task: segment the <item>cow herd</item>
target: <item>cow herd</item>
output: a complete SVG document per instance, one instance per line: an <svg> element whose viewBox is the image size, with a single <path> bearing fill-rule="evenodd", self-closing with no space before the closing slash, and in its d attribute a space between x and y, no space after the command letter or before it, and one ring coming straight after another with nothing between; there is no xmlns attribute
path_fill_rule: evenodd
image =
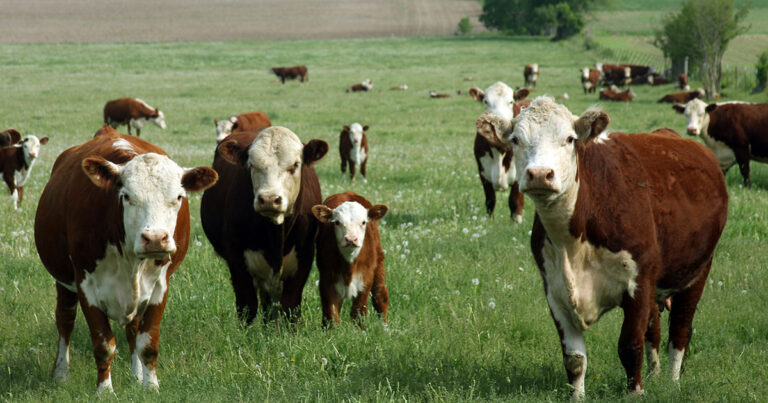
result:
<svg viewBox="0 0 768 403"><path fill-rule="evenodd" d="M69 345L79 304L89 328L97 367L97 391L112 391L111 364L116 350L110 320L124 327L131 355L131 374L147 386L156 389L159 328L168 295L169 279L183 261L189 245L190 227L189 192L203 192L200 215L205 235L229 268L238 318L249 325L261 312L266 321L281 314L294 321L300 316L303 291L314 262L318 265L323 327L337 323L344 299L352 299L351 317L362 327L369 299L386 326L389 299L378 223L390 209L351 191L323 198L314 165L328 153L329 143L316 139L304 142L290 129L274 125L264 112L248 112L214 123L217 135L212 167L180 167L160 148L137 137L148 121L165 130L164 113L135 98L122 98L105 103L104 126L89 140L59 154L39 201L34 223L35 240L41 261L56 282L55 318L59 336L52 377L65 381L69 372ZM768 161L768 106L737 103L705 104L698 90L671 97L674 109L686 117L688 134L702 137L706 146L666 129L634 134L608 132L609 115L592 107L578 117L549 96L525 100L532 90L497 82L485 89L473 88L468 93L486 109L477 120L474 151L488 215L494 213L497 191L509 190L508 205L513 222L521 223L525 194L536 207L530 246L544 284L546 299L560 339L565 368L574 398L583 397L587 358L584 334L606 311L619 306L624 312L618 351L631 393L643 393L641 367L645 356L650 374L659 371L660 310L670 309L668 352L672 378L677 381L691 334L691 326L727 216L728 197L723 173L736 163L749 187L749 160ZM0 168L18 210L24 183L47 137L25 136L10 128L0 134ZM581 69L584 94L593 93L600 84L612 86L600 92L600 99L632 100L631 88L621 92L616 86L667 81L645 66L597 64L596 69ZM338 138L342 174L354 179L358 170L365 183L369 155L368 126L355 123L343 126ZM306 66L271 68L280 79L308 79ZM525 86L535 87L540 66L531 64L524 67ZM372 90L371 79L350 87L347 92ZM136 136L118 134L114 129L122 123L136 130ZM679 77L681 89L688 85L686 77Z"/></svg>

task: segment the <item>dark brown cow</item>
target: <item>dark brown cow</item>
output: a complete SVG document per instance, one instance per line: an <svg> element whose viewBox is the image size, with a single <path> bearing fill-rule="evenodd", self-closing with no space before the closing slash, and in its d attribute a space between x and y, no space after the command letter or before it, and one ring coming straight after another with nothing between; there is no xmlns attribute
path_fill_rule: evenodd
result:
<svg viewBox="0 0 768 403"><path fill-rule="evenodd" d="M220 121L214 119L217 135L217 142L223 141L226 137L235 132L258 132L265 128L272 126L272 122L265 112L258 111L249 112L230 117L229 119Z"/></svg>
<svg viewBox="0 0 768 403"><path fill-rule="evenodd" d="M329 196L322 205L316 205L311 209L314 215L321 224L317 240L317 266L320 274L319 285L323 314L323 326L339 322L339 315L344 299L352 299L351 318L357 321L361 315L366 315L368 298L372 295L372 303L375 310L382 316L383 322L387 324L388 298L389 294L385 282L385 256L381 243L377 221L384 217L388 210L387 206L382 204L374 205L361 196L352 192ZM362 321L358 321L359 326L364 327Z"/></svg>
<svg viewBox="0 0 768 403"><path fill-rule="evenodd" d="M132 361L131 373L148 387L157 388L157 362L160 323L166 304L170 277L183 261L188 245L190 220L187 193L201 191L214 183L218 177L211 168L201 167L185 170L169 159L162 149L135 137L104 132L83 144L66 150L56 159L49 181L41 195L35 219L35 242L43 264L56 281L57 298L56 321L59 335L58 352L52 373L56 380L66 380L69 370L69 345L79 302L90 331L98 373L98 391L112 391L111 366L116 346L110 323L110 318L125 328Z"/></svg>
<svg viewBox="0 0 768 403"><path fill-rule="evenodd" d="M618 67L623 68L630 68L629 77L632 84L648 84L652 83L651 78L655 72L653 67L647 66L628 64L623 64Z"/></svg>
<svg viewBox="0 0 768 403"><path fill-rule="evenodd" d="M28 179L32 168L39 154L41 145L46 145L49 139L48 137L39 138L33 135L29 135L24 137L19 141L9 146L0 148L0 172L8 188L15 209L20 210L19 206L23 199L23 189L24 185ZM18 132L14 131L16 133L11 132L8 136L9 140L14 140Z"/></svg>
<svg viewBox="0 0 768 403"><path fill-rule="evenodd" d="M328 144L320 140L313 140L304 145L293 132L283 127L273 126L258 133L233 133L216 148L213 167L220 175L219 182L204 193L201 205L201 218L204 231L215 250L228 264L235 295L238 316L247 323L251 323L258 313L259 301L267 319L271 303L279 301L283 312L293 319L299 317L302 293L314 259L314 247L317 231L317 222L312 215L311 208L322 201L320 185L312 164L320 160L328 151Z"/></svg>
<svg viewBox="0 0 768 403"><path fill-rule="evenodd" d="M546 298L560 338L564 362L574 399L583 396L587 359L583 333L610 309L619 306L625 311L618 351L628 379L628 391L643 394L641 370L645 348L650 374L659 370L660 321L657 304L672 296L668 348L672 379L678 381L683 356L690 340L692 321L712 264L713 252L726 222L728 197L724 179L712 154L697 142L685 139L666 128L648 134L603 133L609 122L608 114L591 108L578 118L550 98L539 97L515 119L497 128L491 120L480 120L477 125L487 125L495 141L508 142L514 150L520 189L535 202L536 212L531 240L532 251L543 281Z"/></svg>
<svg viewBox="0 0 768 403"><path fill-rule="evenodd" d="M621 66L613 64L597 64L598 68L602 70L603 74L603 85L613 85L622 86L630 84L631 80L631 67L627 66Z"/></svg>
<svg viewBox="0 0 768 403"><path fill-rule="evenodd" d="M705 94L704 90L700 88L694 91L684 92L680 92L668 94L658 100L658 103L686 103L693 99L698 98L704 98Z"/></svg>
<svg viewBox="0 0 768 403"><path fill-rule="evenodd" d="M371 91L373 87L373 84L371 79L366 79L366 80L360 83L355 84L346 89L346 93L353 92L364 92Z"/></svg>
<svg viewBox="0 0 768 403"><path fill-rule="evenodd" d="M598 85L600 77L600 71L596 69L582 68L581 71L581 80L584 91L585 94L590 93L594 93Z"/></svg>
<svg viewBox="0 0 768 403"><path fill-rule="evenodd" d="M294 66L290 67L272 67L271 72L275 74L279 78L284 85L286 79L292 80L293 79L299 78L301 83L302 82L308 81L308 71L306 66Z"/></svg>
<svg viewBox="0 0 768 403"><path fill-rule="evenodd" d="M347 163L349 166L350 176L350 180L354 180L356 168L359 168L365 184L367 182L366 171L369 151L367 137L365 132L369 129L369 125L361 126L358 122L351 125L344 125L340 134L339 141L339 147L342 177L346 171Z"/></svg>
<svg viewBox="0 0 768 403"><path fill-rule="evenodd" d="M15 129L11 128L0 132L0 148L9 146L17 144L21 141L21 136L20 132Z"/></svg>
<svg viewBox="0 0 768 403"><path fill-rule="evenodd" d="M109 125L116 129L119 125L124 124L128 126L128 134L131 134L131 127L136 128L136 135L140 136L141 129L147 122L151 122L162 129L166 129L166 124L163 112L157 109L152 107L142 100L137 98L121 98L109 101L105 104L103 112L104 123Z"/></svg>
<svg viewBox="0 0 768 403"><path fill-rule="evenodd" d="M651 76L651 85L654 86L669 84L670 82L666 77L658 73L653 73Z"/></svg>
<svg viewBox="0 0 768 403"><path fill-rule="evenodd" d="M524 78L525 86L528 87L535 88L539 74L539 64L530 64L525 66L524 71Z"/></svg>
<svg viewBox="0 0 768 403"><path fill-rule="evenodd" d="M681 73L678 77L678 87L683 90L688 91L690 90L690 87L688 81L687 75L683 73Z"/></svg>
<svg viewBox="0 0 768 403"><path fill-rule="evenodd" d="M451 95L446 93L437 93L436 91L432 90L428 92L428 94L430 98L447 98L451 97Z"/></svg>
<svg viewBox="0 0 768 403"><path fill-rule="evenodd" d="M599 95L599 99L612 101L619 102L630 102L635 98L635 94L630 88L624 91L620 91L614 86L608 89L604 89L600 90Z"/></svg>

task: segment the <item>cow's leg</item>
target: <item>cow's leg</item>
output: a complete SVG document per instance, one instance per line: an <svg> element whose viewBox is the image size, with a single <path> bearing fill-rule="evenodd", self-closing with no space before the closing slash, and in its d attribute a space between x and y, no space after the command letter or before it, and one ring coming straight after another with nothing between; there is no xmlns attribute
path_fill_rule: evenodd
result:
<svg viewBox="0 0 768 403"><path fill-rule="evenodd" d="M636 279L638 284L633 296L629 296L626 292L621 305L625 314L618 345L618 353L627 375L627 388L630 393L643 394L642 377L641 373L645 338L645 334L648 329L651 307L654 302L650 297L650 292L644 284L643 279Z"/></svg>
<svg viewBox="0 0 768 403"><path fill-rule="evenodd" d="M285 280L283 286L283 291L281 299L281 306L284 313L288 316L291 321L296 321L301 315L301 303L304 287L309 276L314 258L314 245L307 248L301 256L298 256L298 267L294 276Z"/></svg>
<svg viewBox="0 0 768 403"><path fill-rule="evenodd" d="M571 395L572 399L577 400L584 396L585 390L584 383L587 366L587 358L586 347L581 328L572 323L571 318L567 312L558 305L554 297L547 291L547 299L551 314L560 338L563 358L568 380L572 388Z"/></svg>
<svg viewBox="0 0 768 403"><path fill-rule="evenodd" d="M483 188L485 196L485 205L488 216L493 216L493 212L495 208L496 200L496 194L492 184L488 181L481 175L480 178Z"/></svg>
<svg viewBox="0 0 768 403"><path fill-rule="evenodd" d="M125 332L131 355L131 372L138 382L142 381L143 377L143 370L139 356L136 351L136 338L138 333L140 317L136 316L131 322L126 325Z"/></svg>
<svg viewBox="0 0 768 403"><path fill-rule="evenodd" d="M342 180L346 172L348 160L349 159L342 155L341 160L341 166Z"/></svg>
<svg viewBox="0 0 768 403"><path fill-rule="evenodd" d="M519 186L516 181L511 187L510 191L509 200L508 202L511 216L514 222L518 223L522 223L522 215L524 199L524 195L519 191Z"/></svg>
<svg viewBox="0 0 768 403"><path fill-rule="evenodd" d="M23 201L23 186L19 186L18 188L17 186L18 194L18 206L20 206L22 201Z"/></svg>
<svg viewBox="0 0 768 403"><path fill-rule="evenodd" d="M366 172L367 160L367 156L363 161L360 168L360 171L363 178L363 182L366 183L367 183Z"/></svg>
<svg viewBox="0 0 768 403"><path fill-rule="evenodd" d="M19 189L14 186L12 186L11 194L11 198L13 205L14 210L19 210L19 195L18 190Z"/></svg>
<svg viewBox="0 0 768 403"><path fill-rule="evenodd" d="M645 348L647 367L647 373L649 376L658 373L660 369L659 354L660 338L661 340L660 329L660 315L658 307L656 303L652 301L650 309L650 313L648 327L645 334Z"/></svg>
<svg viewBox="0 0 768 403"><path fill-rule="evenodd" d="M77 312L77 305L78 299L76 293L69 290L57 282L56 284L57 296L57 304L55 314L57 328L59 337L57 357L54 362L52 373L53 379L60 382L67 379L69 372L69 364L70 360L69 353L69 346Z"/></svg>
<svg viewBox="0 0 768 403"><path fill-rule="evenodd" d="M92 341L94 357L97 365L97 393L109 392L113 392L111 377L111 365L116 349L115 338L112 332L108 318L105 313L96 307L91 306L88 302L83 292L78 292L79 302L90 331Z"/></svg>
<svg viewBox="0 0 768 403"><path fill-rule="evenodd" d="M385 269L382 261L377 265L372 286L372 304L374 308L381 316L386 326L387 320L387 315L389 304L389 294L385 282Z"/></svg>
<svg viewBox="0 0 768 403"><path fill-rule="evenodd" d="M351 308L350 312L350 316L354 322L358 324L361 329L365 330L364 317L367 316L367 304L371 293L372 285L366 285L363 289L359 291L358 295L353 299Z"/></svg>
<svg viewBox="0 0 768 403"><path fill-rule="evenodd" d="M711 258L702 269L699 279L689 288L677 294L672 297L672 308L670 314L670 321L668 349L671 376L676 383L679 379L683 358L689 343L692 332L692 323L696 308L701 297L711 265Z"/></svg>
<svg viewBox="0 0 768 403"><path fill-rule="evenodd" d="M339 295L336 289L336 285L334 279L321 275L319 285L323 318L322 324L325 329L331 325L339 323L340 318L339 314L343 303L343 299Z"/></svg>
<svg viewBox="0 0 768 403"><path fill-rule="evenodd" d="M350 180L353 181L354 181L354 177L356 172L356 167L357 163L353 161L350 160L349 166L350 174Z"/></svg>
<svg viewBox="0 0 768 403"><path fill-rule="evenodd" d="M231 280L235 294L236 300L236 307L239 319L249 325L254 319L258 312L258 298L254 284L253 277L246 271L244 262L240 259L236 259L228 262L228 266L230 270Z"/></svg>
<svg viewBox="0 0 768 403"><path fill-rule="evenodd" d="M741 173L743 178L743 183L745 187L751 187L750 172L750 158L748 149L734 149L734 153Z"/></svg>
<svg viewBox="0 0 768 403"><path fill-rule="evenodd" d="M144 386L153 389L158 389L159 385L157 375L157 363L159 348L159 335L160 325L167 301L167 288L160 303L154 304L150 303L147 307L141 318L135 340L135 349L132 353L132 364L134 359L141 361L143 382Z"/></svg>

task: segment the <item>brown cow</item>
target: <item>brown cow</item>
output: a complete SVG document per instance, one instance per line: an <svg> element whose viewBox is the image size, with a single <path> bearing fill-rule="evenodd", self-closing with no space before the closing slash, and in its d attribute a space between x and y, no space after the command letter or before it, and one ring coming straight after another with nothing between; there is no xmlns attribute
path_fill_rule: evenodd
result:
<svg viewBox="0 0 768 403"><path fill-rule="evenodd" d="M342 177L346 171L347 164L349 164L350 178L353 182L357 167L359 167L364 183L367 183L366 172L369 151L367 137L365 132L369 129L369 125L361 126L358 122L351 125L344 125L340 134L339 141L339 147Z"/></svg>
<svg viewBox="0 0 768 403"><path fill-rule="evenodd" d="M640 65L627 64L623 64L618 67L623 68L629 68L629 77L632 84L652 84L652 78L655 71L653 67Z"/></svg>
<svg viewBox="0 0 768 403"><path fill-rule="evenodd" d="M600 90L599 95L599 99L612 101L619 102L631 102L636 96L634 92L630 89L623 91L618 91L617 87L613 85L608 89L604 89Z"/></svg>
<svg viewBox="0 0 768 403"><path fill-rule="evenodd" d="M229 119L220 121L214 119L214 123L216 127L217 137L216 141L219 143L225 139L226 137L235 132L248 132L253 131L257 132L272 125L270 118L263 112L258 111L249 112L230 117Z"/></svg>
<svg viewBox="0 0 768 403"><path fill-rule="evenodd" d="M317 231L317 221L312 217L311 207L322 202L320 185L312 164L320 160L329 151L326 141L314 140L304 145L293 132L283 127L273 126L258 133L250 132L234 133L217 146L212 167L221 175L219 182L204 193L201 204L201 216L203 228L216 253L226 261L230 271L237 311L241 320L251 323L258 313L260 301L266 320L273 302L279 302L283 311L292 319L299 317L302 293L314 259L314 247Z"/></svg>
<svg viewBox="0 0 768 403"><path fill-rule="evenodd" d="M7 186L13 202L14 209L19 210L19 206L23 199L23 189L24 185L29 178L31 170L39 154L41 145L47 144L49 138L45 137L39 138L33 135L28 135L12 145L7 147L0 148L0 171ZM9 139L13 140L18 133L14 129L14 133L9 134Z"/></svg>
<svg viewBox="0 0 768 403"><path fill-rule="evenodd" d="M603 133L609 122L608 114L592 108L577 118L565 107L548 98L541 97L536 99L514 119L497 128L492 121L480 120L477 125L488 125L495 141L505 141L514 149L520 189L534 201L536 212L531 239L532 251L543 281L546 298L560 338L564 363L574 399L583 396L587 359L583 333L610 309L620 306L624 312L618 351L628 379L628 391L643 394L641 371L644 347L650 374L659 370L660 323L657 304L672 296L668 348L672 379L678 381L683 357L690 339L692 320L710 270L714 250L726 222L728 197L724 179L712 154L697 142L685 139L666 128L648 134Z"/></svg>
<svg viewBox="0 0 768 403"><path fill-rule="evenodd" d="M389 294L385 282L385 256L381 243L377 222L387 214L388 207L382 204L374 205L361 196L352 192L329 196L323 204L314 206L312 212L320 224L317 242L317 266L320 274L319 285L323 314L323 326L339 322L339 315L344 299L352 299L351 318L358 321L360 315L366 315L368 298L372 295L372 303L375 310L382 316L383 322L387 324L388 298ZM357 323L364 328L361 320Z"/></svg>
<svg viewBox="0 0 768 403"><path fill-rule="evenodd" d="M539 64L530 64L525 66L524 71L524 78L525 86L535 88L539 74Z"/></svg>
<svg viewBox="0 0 768 403"><path fill-rule="evenodd" d="M302 65L303 66L281 67L273 67L269 70L273 73L280 79L283 85L287 79L294 79L299 78L301 83L302 82L308 81L308 74L307 67Z"/></svg>
<svg viewBox="0 0 768 403"><path fill-rule="evenodd" d="M582 68L581 71L581 80L584 91L585 94L590 93L594 93L598 85L600 77L600 71L596 69Z"/></svg>
<svg viewBox="0 0 768 403"><path fill-rule="evenodd" d="M131 358L131 373L148 387L158 388L157 364L160 323L167 299L169 279L183 261L188 246L190 221L187 193L201 191L214 183L217 178L216 172L206 167L183 169L169 158L161 148L135 137L113 133L103 133L83 144L66 149L56 160L49 181L41 195L35 219L35 242L43 264L56 281L57 298L56 323L59 334L58 353L54 363L53 375L56 380L65 380L69 372L69 345L79 302L90 331L98 374L98 392L112 391L111 365L116 349L110 319L125 327Z"/></svg>
<svg viewBox="0 0 768 403"><path fill-rule="evenodd" d="M451 97L451 95L446 93L437 93L436 91L432 90L431 89L428 93L429 97L432 98L447 98Z"/></svg>
<svg viewBox="0 0 768 403"><path fill-rule="evenodd" d="M690 87L688 81L687 75L683 73L681 73L678 77L678 87L683 90L685 91L689 91Z"/></svg>
<svg viewBox="0 0 768 403"><path fill-rule="evenodd" d="M21 136L20 132L12 128L10 128L0 132L0 148L9 146L17 144L21 141Z"/></svg>
<svg viewBox="0 0 768 403"><path fill-rule="evenodd" d="M355 84L351 86L347 89L346 90L347 93L352 92L366 92L372 90L373 86L372 80L371 79L367 79L363 81L363 82Z"/></svg>
<svg viewBox="0 0 768 403"><path fill-rule="evenodd" d="M660 103L686 103L693 99L698 98L705 98L705 94L704 89L700 88L694 91L684 92L671 93L666 95L657 101Z"/></svg>
<svg viewBox="0 0 768 403"><path fill-rule="evenodd" d="M622 86L630 84L631 80L631 67L627 66L621 66L613 64L600 64L596 64L597 68L603 72L603 85L613 85Z"/></svg>
<svg viewBox="0 0 768 403"><path fill-rule="evenodd" d="M147 122L151 122L162 129L166 129L166 124L163 112L150 106L142 100L137 98L121 98L109 101L105 104L103 112L104 123L109 125L116 129L119 125L124 124L128 126L128 134L131 134L131 127L136 128L136 135L140 136L141 129Z"/></svg>

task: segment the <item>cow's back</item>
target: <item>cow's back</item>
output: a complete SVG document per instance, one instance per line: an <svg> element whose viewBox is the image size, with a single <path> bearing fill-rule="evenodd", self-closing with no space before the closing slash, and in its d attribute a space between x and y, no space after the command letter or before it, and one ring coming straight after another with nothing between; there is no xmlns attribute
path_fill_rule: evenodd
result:
<svg viewBox="0 0 768 403"><path fill-rule="evenodd" d="M748 145L751 155L759 157L768 157L768 104L756 104L734 103L719 105L714 111L710 112L710 120L708 132L711 137L717 140L722 141L732 147Z"/></svg>
<svg viewBox="0 0 768 403"><path fill-rule="evenodd" d="M254 112L244 113L237 116L235 122L232 127L232 132L242 132L259 131L272 125L271 121L267 115L263 112L258 111Z"/></svg>

